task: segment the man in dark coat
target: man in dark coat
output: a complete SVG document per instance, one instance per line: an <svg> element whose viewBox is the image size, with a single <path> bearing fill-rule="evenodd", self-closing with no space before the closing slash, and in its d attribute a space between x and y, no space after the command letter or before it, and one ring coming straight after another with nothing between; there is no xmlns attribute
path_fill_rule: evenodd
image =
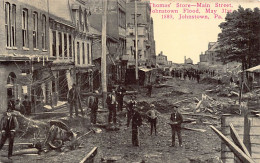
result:
<svg viewBox="0 0 260 163"><path fill-rule="evenodd" d="M132 118L133 112L133 107L137 105L136 98L135 96L131 96L131 98L128 104L127 111L127 127L129 127L130 122Z"/></svg>
<svg viewBox="0 0 260 163"><path fill-rule="evenodd" d="M0 144L0 150L1 150L3 146L7 139L9 139L8 157L9 159L12 156L13 146L15 135L15 133L19 127L18 121L14 115L12 115L12 110L9 108L2 118L0 122L1 139Z"/></svg>
<svg viewBox="0 0 260 163"><path fill-rule="evenodd" d="M77 103L77 97L76 86L77 85L73 84L71 89L69 90L67 98L70 109L70 117L72 117L73 113L73 107L75 110L75 115L78 116L78 109L76 105Z"/></svg>
<svg viewBox="0 0 260 163"><path fill-rule="evenodd" d="M96 96L90 96L89 99L89 107L91 110L91 123L96 124L97 113L98 107L98 97ZM95 91L96 95L98 95L98 91Z"/></svg>
<svg viewBox="0 0 260 163"><path fill-rule="evenodd" d="M175 109L171 115L170 119L170 123L172 131L172 145L170 146L174 147L175 145L175 134L177 131L177 134L179 142L179 146L182 147L182 143L181 130L181 123L183 122L183 118L181 114L177 111L177 107L175 107Z"/></svg>
<svg viewBox="0 0 260 163"><path fill-rule="evenodd" d="M147 96L151 97L152 93L152 87L153 87L151 83L150 82L147 86Z"/></svg>
<svg viewBox="0 0 260 163"><path fill-rule="evenodd" d="M116 91L116 98L118 105L118 109L117 107L118 111L122 111L123 103L124 93L125 95L126 90L120 85L119 85Z"/></svg>
<svg viewBox="0 0 260 163"><path fill-rule="evenodd" d="M113 119L113 123L116 124L116 106L117 104L115 95L115 91L113 89L112 93L110 93L107 97L106 101L108 108L109 113L108 118L108 123L111 123Z"/></svg>
<svg viewBox="0 0 260 163"><path fill-rule="evenodd" d="M134 108L132 120L132 142L133 146L140 146L139 139L139 132L138 134L139 128L142 124L142 119L141 115L137 109L137 108L134 104L133 108Z"/></svg>

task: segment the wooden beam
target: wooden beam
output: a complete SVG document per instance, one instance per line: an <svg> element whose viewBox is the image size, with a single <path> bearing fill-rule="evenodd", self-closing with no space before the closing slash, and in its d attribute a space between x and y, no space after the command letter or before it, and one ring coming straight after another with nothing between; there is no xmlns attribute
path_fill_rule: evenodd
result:
<svg viewBox="0 0 260 163"><path fill-rule="evenodd" d="M95 161L93 160L96 155L97 155L97 151L98 147L94 147L80 162L78 163L90 163Z"/></svg>
<svg viewBox="0 0 260 163"><path fill-rule="evenodd" d="M239 136L237 132L232 123L230 123L230 134L232 139L237 146L244 152L245 152L246 155L250 157L251 157L250 153L249 152Z"/></svg>
<svg viewBox="0 0 260 163"><path fill-rule="evenodd" d="M242 160L243 163L255 163L255 161L244 153L241 149L225 136L217 129L213 126L212 125L210 126L211 128L222 140L231 150L240 160Z"/></svg>

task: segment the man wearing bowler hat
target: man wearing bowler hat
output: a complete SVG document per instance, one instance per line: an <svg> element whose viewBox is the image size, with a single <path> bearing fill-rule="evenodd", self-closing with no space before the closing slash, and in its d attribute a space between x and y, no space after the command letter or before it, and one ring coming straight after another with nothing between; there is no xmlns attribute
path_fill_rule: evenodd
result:
<svg viewBox="0 0 260 163"><path fill-rule="evenodd" d="M14 115L12 115L13 109L12 111L9 107L6 113L5 112L0 122L1 139L0 144L0 150L1 150L3 146L7 139L9 139L8 157L10 159L11 155L12 157L13 146L15 135L15 133L19 127L18 121Z"/></svg>
<svg viewBox="0 0 260 163"><path fill-rule="evenodd" d="M179 142L179 146L182 147L182 143L181 130L181 123L183 122L183 118L181 114L178 111L178 107L176 106L174 106L174 110L172 114L171 113L170 122L169 124L171 125L172 133L172 143L171 147L174 147L175 145L175 133L177 133L178 138Z"/></svg>

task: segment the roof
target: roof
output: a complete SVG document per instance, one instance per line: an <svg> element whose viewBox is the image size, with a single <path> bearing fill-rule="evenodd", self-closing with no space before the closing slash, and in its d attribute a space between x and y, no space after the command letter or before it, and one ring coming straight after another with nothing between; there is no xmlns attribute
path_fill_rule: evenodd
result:
<svg viewBox="0 0 260 163"><path fill-rule="evenodd" d="M218 42L214 42L214 45L208 50L206 51L212 52L217 50L219 43Z"/></svg>
<svg viewBox="0 0 260 163"><path fill-rule="evenodd" d="M252 72L260 72L260 65L253 67L245 70L245 71Z"/></svg>
<svg viewBox="0 0 260 163"><path fill-rule="evenodd" d="M67 22L65 23L73 24L73 22L70 8L70 4L69 0L50 0L49 3L49 11L52 17L53 16L57 18L60 18L61 20Z"/></svg>

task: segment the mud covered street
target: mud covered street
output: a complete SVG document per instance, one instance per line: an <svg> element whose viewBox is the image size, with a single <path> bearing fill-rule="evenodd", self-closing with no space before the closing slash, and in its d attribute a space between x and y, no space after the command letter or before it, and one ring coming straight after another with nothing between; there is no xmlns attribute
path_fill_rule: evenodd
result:
<svg viewBox="0 0 260 163"><path fill-rule="evenodd" d="M194 116L185 113L191 102L196 103L193 98L201 99L202 94L208 88L213 86L204 83L200 84L194 81L175 79L169 79L163 83L168 87L153 88L152 94L151 98L146 96L146 88L140 88L141 93L137 95L138 106L144 106L144 110L149 108L150 104L154 104L156 109L162 114L159 117L157 129L158 135L154 135L150 136L150 125L145 118L140 133L140 147L133 147L131 140L131 127L127 128L126 123L126 111L124 110L117 115L118 121L117 125L120 130L114 131L108 131L103 127L90 125L89 116L70 119L68 114L58 114L48 118L39 116L35 118L43 122L47 122L52 119L59 119L68 124L75 131L82 135L86 132L93 129L101 132L93 132L81 139L79 148L74 150L50 151L47 153L41 152L41 155L31 155L13 156L12 162L21 162L78 162L94 147L98 147L98 154L95 159L98 162L107 162L111 161L122 162L174 162L217 162L220 156L221 147L220 149L221 140L213 133L208 124L211 124L219 128L220 124L219 116L214 117ZM178 139L175 147L170 147L171 143L171 129L169 123L170 115L173 108L173 104L177 105L183 114L184 120L192 118L197 120L193 123L184 123L183 126L198 129L204 129L205 132L186 130L182 130L183 142L183 147L178 147ZM107 111L101 110L98 115L97 124L107 124ZM33 135L27 135L27 138L17 138L15 142L32 142ZM174 103L185 99L191 99L177 104ZM2 156L6 156L6 151L1 151ZM66 107L58 111L67 112ZM123 100L128 101L129 97L128 94ZM210 114L205 112L200 114ZM213 93L210 97L214 97ZM88 111L86 107L84 111ZM202 122L207 122L206 124Z"/></svg>

